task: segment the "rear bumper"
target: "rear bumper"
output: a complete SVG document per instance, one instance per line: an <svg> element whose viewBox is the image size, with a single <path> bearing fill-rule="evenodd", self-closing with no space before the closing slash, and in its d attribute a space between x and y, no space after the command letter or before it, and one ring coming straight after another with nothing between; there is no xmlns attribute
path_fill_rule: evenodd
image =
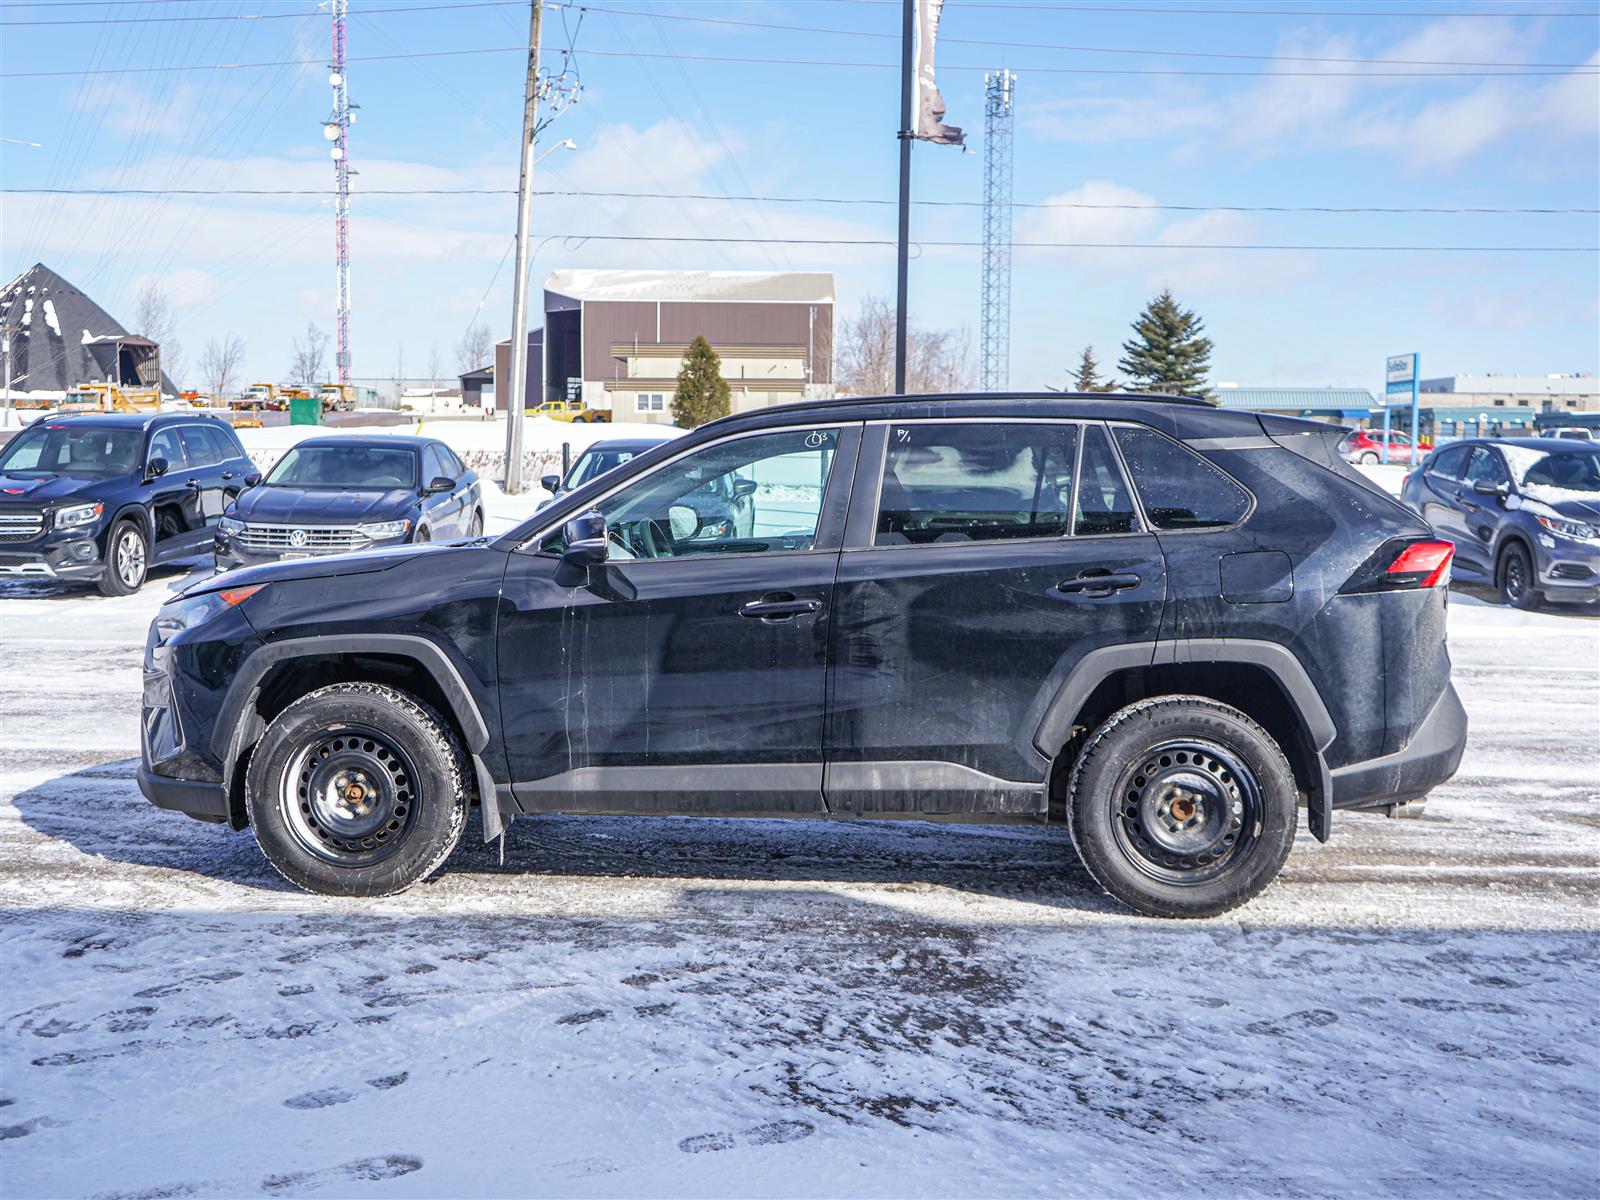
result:
<svg viewBox="0 0 1600 1200"><path fill-rule="evenodd" d="M1331 773L1333 808L1377 808L1418 798L1454 775L1464 752L1468 728L1467 715L1452 684L1448 684L1405 748L1396 753L1335 769Z"/></svg>
<svg viewBox="0 0 1600 1200"><path fill-rule="evenodd" d="M221 784L177 779L155 774L142 764L137 775L138 786L144 797L157 807L182 813L207 822L222 823L229 819L229 807Z"/></svg>

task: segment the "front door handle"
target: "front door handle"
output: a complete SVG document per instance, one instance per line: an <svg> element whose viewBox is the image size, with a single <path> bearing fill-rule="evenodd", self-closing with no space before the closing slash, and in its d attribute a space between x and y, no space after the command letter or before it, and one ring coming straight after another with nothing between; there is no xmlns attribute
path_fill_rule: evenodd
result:
<svg viewBox="0 0 1600 1200"><path fill-rule="evenodd" d="M789 620L796 616L818 612L822 606L821 600L814 598L768 597L761 600L748 602L738 609L740 616L771 621Z"/></svg>
<svg viewBox="0 0 1600 1200"><path fill-rule="evenodd" d="M1080 595L1095 597L1104 597L1120 591L1138 587L1142 581L1139 575L1129 572L1116 573L1099 570L1084 571L1077 577L1057 584L1054 590L1071 596Z"/></svg>
<svg viewBox="0 0 1600 1200"><path fill-rule="evenodd" d="M201 486L200 480L194 478L186 479L185 486L188 488L198 490Z"/></svg>

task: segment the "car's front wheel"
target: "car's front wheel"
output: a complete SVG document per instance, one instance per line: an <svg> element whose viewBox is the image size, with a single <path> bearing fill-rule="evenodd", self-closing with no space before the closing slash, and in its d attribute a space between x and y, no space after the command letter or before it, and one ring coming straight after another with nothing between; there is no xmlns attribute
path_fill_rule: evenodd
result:
<svg viewBox="0 0 1600 1200"><path fill-rule="evenodd" d="M1200 696L1166 696L1139 701L1115 713L1090 734L1072 770L1067 797L1069 828L1080 857L1092 877L1114 897L1146 915L1189 918L1214 916L1253 899L1277 876L1289 852L1296 830L1298 792L1291 768L1277 743L1261 726L1236 709Z"/></svg>
<svg viewBox="0 0 1600 1200"><path fill-rule="evenodd" d="M99 582L100 591L107 596L123 596L137 591L147 577L149 545L143 530L136 521L124 519L115 526L107 541L107 558Z"/></svg>
<svg viewBox="0 0 1600 1200"><path fill-rule="evenodd" d="M465 755L456 736L440 716L417 698L392 687L367 683L343 683L321 688L293 702L271 722L251 757L246 778L246 810L260 847L273 866L295 885L324 895L379 896L400 892L435 871L454 848L464 827L468 808Z"/></svg>
<svg viewBox="0 0 1600 1200"><path fill-rule="evenodd" d="M1520 542L1511 541L1502 555L1499 570L1499 589L1502 603L1524 610L1537 609L1540 595L1534 585L1535 573L1532 559L1527 550Z"/></svg>

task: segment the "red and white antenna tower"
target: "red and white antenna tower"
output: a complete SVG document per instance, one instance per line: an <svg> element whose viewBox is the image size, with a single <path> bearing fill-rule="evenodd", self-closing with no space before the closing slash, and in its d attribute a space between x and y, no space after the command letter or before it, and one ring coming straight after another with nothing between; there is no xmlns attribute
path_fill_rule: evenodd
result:
<svg viewBox="0 0 1600 1200"><path fill-rule="evenodd" d="M346 20L348 12L348 0L327 0L332 17L333 60L330 66L329 81L333 90L333 110L324 125L324 137L332 143L331 154L334 161L336 190L335 196L337 297L336 325L337 335L336 363L339 383L349 385L351 377L349 327L351 306L349 275L349 178L352 173L349 166L348 141L349 126L354 120L353 109L360 107L350 103L346 70Z"/></svg>

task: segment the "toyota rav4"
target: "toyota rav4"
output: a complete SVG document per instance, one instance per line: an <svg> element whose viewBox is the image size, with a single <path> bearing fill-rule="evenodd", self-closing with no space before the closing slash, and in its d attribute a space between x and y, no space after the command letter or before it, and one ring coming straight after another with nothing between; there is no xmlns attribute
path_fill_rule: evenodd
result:
<svg viewBox="0 0 1600 1200"><path fill-rule="evenodd" d="M580 486L505 535L252 568L198 584L164 607L150 629L145 665L141 790L157 805L254 833L268 860L293 883L321 893L394 894L439 868L478 805L487 840L522 813L657 813L1066 823L1087 871L1114 896L1146 914L1185 917L1217 914L1256 896L1287 860L1303 805L1311 834L1325 841L1336 808L1408 814L1458 766L1467 731L1444 644L1450 544L1341 461L1339 428L1172 398L1019 395L853 399L791 405L714 421ZM749 498L749 519L710 528L695 497L710 487Z"/></svg>

